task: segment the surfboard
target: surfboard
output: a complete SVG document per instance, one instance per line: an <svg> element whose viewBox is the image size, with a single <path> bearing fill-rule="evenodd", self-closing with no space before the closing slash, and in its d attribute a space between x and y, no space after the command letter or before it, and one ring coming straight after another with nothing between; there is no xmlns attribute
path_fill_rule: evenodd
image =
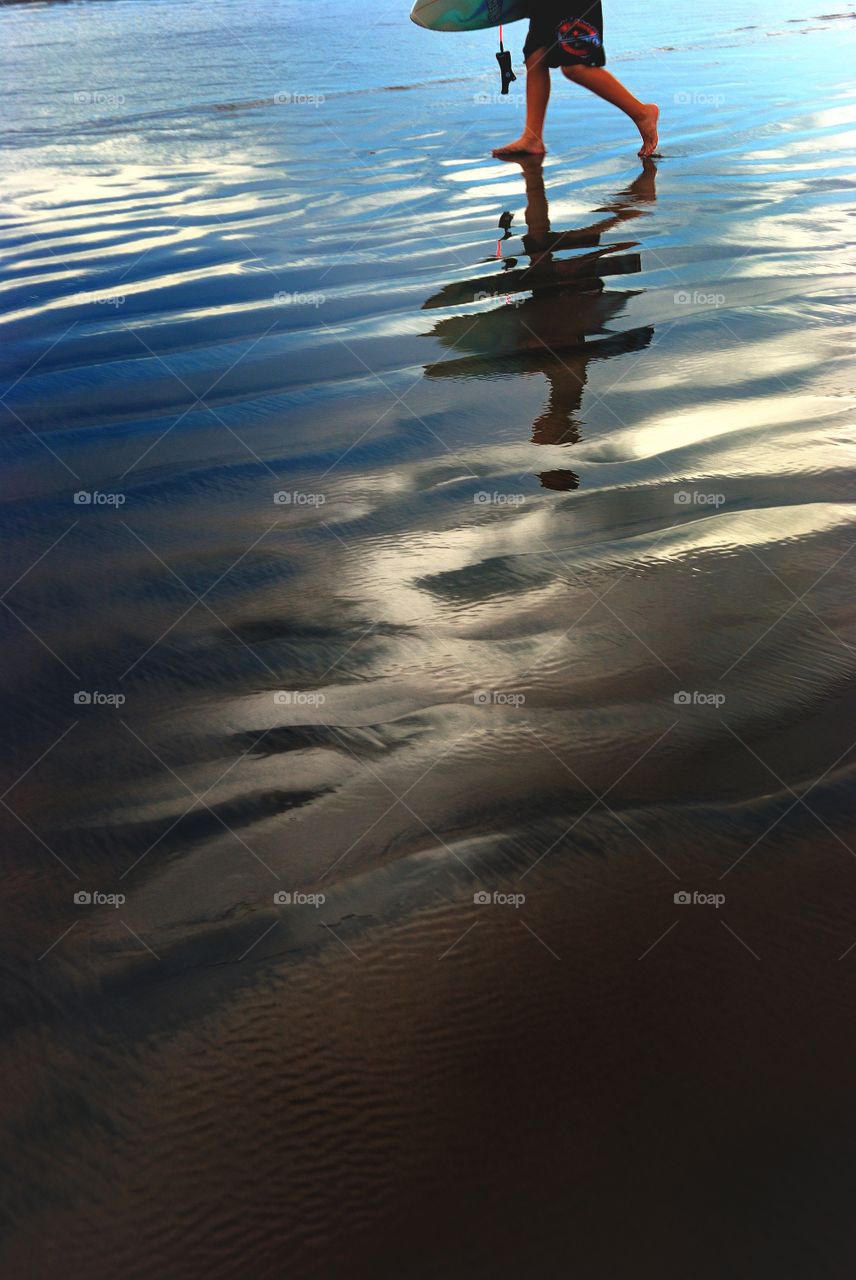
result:
<svg viewBox="0 0 856 1280"><path fill-rule="evenodd" d="M477 30L514 22L529 16L529 0L416 0L410 14L411 21L429 30L463 32Z"/></svg>

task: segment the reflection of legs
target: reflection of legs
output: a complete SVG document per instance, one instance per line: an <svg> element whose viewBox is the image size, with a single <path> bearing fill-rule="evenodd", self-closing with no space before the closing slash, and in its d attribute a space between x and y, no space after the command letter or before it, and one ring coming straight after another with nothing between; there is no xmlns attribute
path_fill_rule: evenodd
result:
<svg viewBox="0 0 856 1280"><path fill-rule="evenodd" d="M543 173L543 163L540 157L521 157L520 164L524 177L527 200L527 204L524 216L529 234L535 243L544 243L550 230L549 215Z"/></svg>
<svg viewBox="0 0 856 1280"><path fill-rule="evenodd" d="M570 491L578 489L580 484L579 476L574 471L558 469L537 473L543 487L558 491Z"/></svg>
<svg viewBox="0 0 856 1280"><path fill-rule="evenodd" d="M647 211L640 205L651 204L656 201L656 183L657 167L655 161L649 157L642 157L642 171L626 188L614 196L612 200L596 211L615 215L594 225L591 229L604 232L625 220L640 217Z"/></svg>
<svg viewBox="0 0 856 1280"><path fill-rule="evenodd" d="M543 139L543 129L545 116L550 94L550 71L546 61L547 50L542 48L535 51L526 61L526 121L523 133L520 138L502 147L494 149L493 155L500 157L528 154L543 155L545 150Z"/></svg>
<svg viewBox="0 0 856 1280"><path fill-rule="evenodd" d="M646 212L637 205L656 202L656 182L657 166L651 158L643 158L641 172L629 185L596 211L614 215L583 228L558 233L548 240L551 228L544 181L543 160L540 155L520 155L514 157L519 164L524 178L527 202L524 216L529 234L524 237L524 251L530 255L533 263L541 258L548 248L554 250L579 244L597 244L599 235L626 219L635 218Z"/></svg>
<svg viewBox="0 0 856 1280"><path fill-rule="evenodd" d="M579 428L575 415L580 411L583 389L586 382L586 370L589 356L569 353L560 359L555 358L543 367L550 386L548 405L533 424L533 443L557 445L577 443L580 437Z"/></svg>
<svg viewBox="0 0 856 1280"><path fill-rule="evenodd" d="M659 109L654 103L643 104L637 99L609 72L602 68L581 65L562 67L563 74L574 82L582 85L603 99L618 107L634 121L643 140L639 155L650 156L657 152L658 142L657 126Z"/></svg>
<svg viewBox="0 0 856 1280"><path fill-rule="evenodd" d="M641 211L637 209L628 209L627 205L631 202L643 204L654 203L656 199L656 183L657 167L655 162L649 157L643 157L641 173L624 190L614 197L613 205L618 213L624 216L634 216Z"/></svg>
<svg viewBox="0 0 856 1280"><path fill-rule="evenodd" d="M568 230L555 233L550 242L554 250L575 246L596 246L600 241L600 236L625 220L637 218L647 211L639 206L656 202L656 163L648 156L642 159L642 171L625 189L615 195L609 202L594 211L600 213L607 213L611 215L577 230Z"/></svg>

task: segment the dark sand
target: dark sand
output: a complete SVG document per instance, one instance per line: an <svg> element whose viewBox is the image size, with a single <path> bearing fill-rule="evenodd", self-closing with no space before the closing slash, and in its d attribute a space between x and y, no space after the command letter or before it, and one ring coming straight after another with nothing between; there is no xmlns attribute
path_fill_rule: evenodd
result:
<svg viewBox="0 0 856 1280"><path fill-rule="evenodd" d="M557 84L546 165L503 164L485 157L511 131L509 111L473 101L494 79L334 96L286 119L254 63L234 96L180 116L174 102L127 102L114 127L92 119L60 143L44 122L11 148L14 197L3 218L9 373L4 422L6 784L4 1123L5 1274L17 1277L577 1277L581 1280L843 1280L854 1273L856 908L853 819L853 118L847 14L737 31L616 66L664 109L664 159L642 167L621 119ZM106 58L137 6L55 6L43 12L90 40L97 7ZM14 16L23 58L51 58L40 9ZM218 35L210 76L246 56ZM78 891L125 895L120 906L74 903ZM324 903L274 901L280 892L324 895Z"/></svg>

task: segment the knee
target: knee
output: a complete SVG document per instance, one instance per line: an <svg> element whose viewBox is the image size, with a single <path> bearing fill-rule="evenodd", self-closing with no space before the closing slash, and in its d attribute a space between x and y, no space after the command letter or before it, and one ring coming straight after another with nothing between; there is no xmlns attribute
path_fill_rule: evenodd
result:
<svg viewBox="0 0 856 1280"><path fill-rule="evenodd" d="M525 65L528 73L541 71L549 76L549 68L547 64L548 49L544 47L534 50L525 60Z"/></svg>
<svg viewBox="0 0 856 1280"><path fill-rule="evenodd" d="M575 83L581 83L584 78L584 68L576 65L564 65L561 69L564 76Z"/></svg>

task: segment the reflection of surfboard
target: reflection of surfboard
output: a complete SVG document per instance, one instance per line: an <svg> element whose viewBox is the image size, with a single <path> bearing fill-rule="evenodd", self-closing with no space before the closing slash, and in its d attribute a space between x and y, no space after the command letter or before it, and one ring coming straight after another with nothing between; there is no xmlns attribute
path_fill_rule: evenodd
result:
<svg viewBox="0 0 856 1280"><path fill-rule="evenodd" d="M412 21L421 26L430 30L464 32L497 26L501 23L509 23L528 17L529 5L525 0L415 0L410 16Z"/></svg>
<svg viewBox="0 0 856 1280"><path fill-rule="evenodd" d="M459 281L448 284L422 304L422 309L446 308L493 298L500 301L512 294L532 290L543 296L549 292L585 291L605 276L640 273L642 260L638 253L616 254L613 249L630 247L634 242L624 242L571 258L538 262L529 267L513 269L467 281Z"/></svg>

